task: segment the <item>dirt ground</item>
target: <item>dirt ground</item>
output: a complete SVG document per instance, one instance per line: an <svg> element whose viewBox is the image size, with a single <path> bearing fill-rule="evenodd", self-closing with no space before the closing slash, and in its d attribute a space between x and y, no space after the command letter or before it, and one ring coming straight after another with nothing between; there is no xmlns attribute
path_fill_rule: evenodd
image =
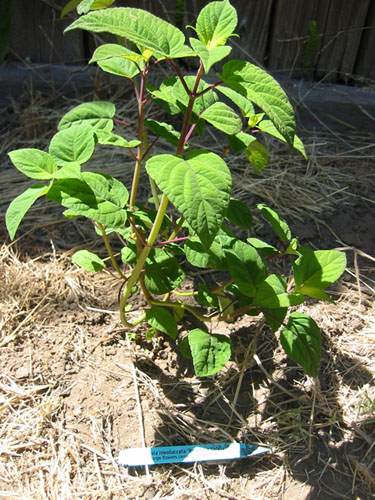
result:
<svg viewBox="0 0 375 500"><path fill-rule="evenodd" d="M331 292L337 304L311 302L303 307L321 326L323 338L322 363L318 379L303 376L303 371L285 357L273 333L266 329L259 331L256 352L246 348L261 324L250 316L219 327L233 338L234 356L222 373L206 379L196 379L189 363L181 358L176 345L162 337L149 341L128 342L116 310L119 284L108 271L93 275L71 265L70 255L82 243L100 251L100 241L83 220L68 224L51 205L38 204L26 220L17 243L10 245L2 216L0 223L1 254L0 271L0 498L21 499L198 499L291 499L371 499L375 493L375 238L374 223L375 175L373 167L375 149L371 135L336 136L326 132L304 134L309 156L307 163L276 148L271 158L271 165L260 177L249 173L247 165L233 165L234 194L250 204L261 199L279 208L302 243L319 248L343 248L348 257L348 269ZM272 451L262 456L216 464L165 465L135 469L117 465L119 450L142 446L142 440L149 446L240 441L268 446ZM12 110L10 121L18 117L18 135L13 131L2 153L34 142L54 119L41 105L33 111L44 116L44 123L26 121L26 110ZM11 196L20 193L24 182L2 154L1 209L3 215ZM257 219L254 230L267 235L267 228ZM112 161L109 174L116 175L118 162ZM130 314L138 315L136 306Z"/></svg>

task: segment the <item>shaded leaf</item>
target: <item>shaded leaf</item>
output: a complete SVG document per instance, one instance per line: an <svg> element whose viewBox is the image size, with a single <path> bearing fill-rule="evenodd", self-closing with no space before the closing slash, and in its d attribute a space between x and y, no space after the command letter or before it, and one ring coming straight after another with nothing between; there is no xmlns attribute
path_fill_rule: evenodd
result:
<svg viewBox="0 0 375 500"><path fill-rule="evenodd" d="M146 262L145 284L148 290L155 295L159 295L167 293L173 290L180 285L183 280L185 275L176 258L163 250L157 249L153 257L149 257Z"/></svg>
<svg viewBox="0 0 375 500"><path fill-rule="evenodd" d="M271 274L261 283L257 289L253 304L255 306L270 308L281 308L299 305L305 301L304 295L300 293L287 293L287 285L285 280L282 276L275 274Z"/></svg>
<svg viewBox="0 0 375 500"><path fill-rule="evenodd" d="M245 203L239 200L232 198L230 200L228 209L226 217L229 221L236 225L245 229L249 229L252 227L253 221L251 212L249 208Z"/></svg>
<svg viewBox="0 0 375 500"><path fill-rule="evenodd" d="M147 310L146 311L146 318L149 325L162 332L166 334L170 337L174 339L177 337L177 323L172 314L164 307L154 306Z"/></svg>
<svg viewBox="0 0 375 500"><path fill-rule="evenodd" d="M216 334L211 334L199 328L197 328L189 332L188 336L195 372L198 377L211 376L218 372L227 362L230 358L231 354L231 342L227 336Z"/></svg>
<svg viewBox="0 0 375 500"><path fill-rule="evenodd" d="M303 313L293 312L289 318L287 326L282 329L280 333L280 341L287 355L297 363L303 367L306 374L312 376L317 376L320 364L321 346L321 333L319 328L313 319Z"/></svg>
<svg viewBox="0 0 375 500"><path fill-rule="evenodd" d="M256 173L260 173L268 164L269 156L268 152L266 148L263 144L256 140L250 142L250 143L244 151L247 158L251 164L253 168Z"/></svg>

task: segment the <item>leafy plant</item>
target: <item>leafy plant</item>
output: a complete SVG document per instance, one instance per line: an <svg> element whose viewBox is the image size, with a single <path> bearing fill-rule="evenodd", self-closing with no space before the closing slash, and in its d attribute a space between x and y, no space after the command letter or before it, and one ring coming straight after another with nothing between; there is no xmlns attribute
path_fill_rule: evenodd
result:
<svg viewBox="0 0 375 500"><path fill-rule="evenodd" d="M262 133L272 135L305 156L304 146L296 135L294 113L286 95L277 82L261 68L242 60L231 60L224 63L214 83L208 83L204 76L229 55L231 48L227 43L237 26L237 13L228 0L210 2L200 13L188 45L181 30L144 10L133 8L98 9L100 2L69 2L81 11L88 10L68 27L67 31L79 28L97 33L105 32L116 36L117 43L106 43L96 49L90 62L95 62L102 70L130 80L138 106L137 138L125 138L113 132L115 107L112 103L99 101L80 104L63 116L51 141L48 152L30 148L13 151L8 155L16 168L37 182L11 202L6 215L7 227L12 240L25 213L42 196L63 206L67 218L81 216L89 219L103 239L113 266L121 282L119 305L121 322L130 330L143 323L148 328L147 339L158 332L178 341L184 356L192 358L197 376L212 375L221 369L232 355L230 337L215 333L215 327L219 321L231 321L242 315L262 315L273 332L280 331L280 342L288 356L301 365L307 374L317 376L320 361L321 337L319 328L309 316L293 309L310 297L321 300L331 300L324 290L342 275L346 262L345 255L335 250L314 250L302 247L292 235L287 222L270 207L260 203L255 208L273 229L280 242L278 247L252 236L243 241L236 236L237 228L248 230L252 228L252 213L246 204L231 197L232 177L225 160L228 154L244 154L257 172L263 171L268 159L267 149L258 138ZM130 194L123 183L105 173L92 172L86 169L95 150L103 145L121 148L135 159L134 171ZM195 291L183 291L186 260L189 266L223 271L228 276L225 281L210 288L202 282ZM226 145L221 155L211 151L191 148L189 142L194 134L202 135L207 127L213 127ZM85 249L73 254L74 263L93 272L103 270L107 265L99 256ZM127 316L129 296L142 292L148 305L141 317L132 323ZM151 184L151 199L143 206L136 197L142 168L146 170ZM294 282L268 270L269 263L281 259L289 263L294 275ZM183 75L177 61L187 56L199 61L195 75ZM173 74L156 87L150 83L150 74L161 64ZM117 233L124 245L120 253L121 262L114 254L110 241L112 233ZM152 155L157 139L170 143L170 153ZM154 120L149 110L159 106L171 119L167 122ZM200 323L188 327L193 317ZM185 314L183 328L178 324ZM182 117L177 131L178 115Z"/></svg>

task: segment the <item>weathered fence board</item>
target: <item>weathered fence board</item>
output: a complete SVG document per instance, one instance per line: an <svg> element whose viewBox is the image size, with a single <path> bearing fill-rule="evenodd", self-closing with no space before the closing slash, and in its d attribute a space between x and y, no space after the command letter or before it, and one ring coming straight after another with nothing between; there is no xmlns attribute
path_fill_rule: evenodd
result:
<svg viewBox="0 0 375 500"><path fill-rule="evenodd" d="M375 0L231 0L237 11L239 20L237 29L240 39L234 38L229 42L233 45L232 57L247 58L273 71L278 71L293 77L307 76L328 81L346 81L352 77L355 81L375 79ZM30 58L34 62L64 63L68 64L84 62L88 58L95 43L90 34L75 31L63 36L63 30L73 17L59 20L60 10L69 0L15 0L15 20L11 46L10 60ZM177 5L176 0L116 0L116 5L144 8L171 22L175 22ZM311 59L307 68L304 68L304 58L309 36L309 25L312 20L316 21L320 37L316 52ZM185 0L185 11L181 24L192 24L201 8L209 3L209 0ZM186 29L187 36L193 36L192 30Z"/></svg>

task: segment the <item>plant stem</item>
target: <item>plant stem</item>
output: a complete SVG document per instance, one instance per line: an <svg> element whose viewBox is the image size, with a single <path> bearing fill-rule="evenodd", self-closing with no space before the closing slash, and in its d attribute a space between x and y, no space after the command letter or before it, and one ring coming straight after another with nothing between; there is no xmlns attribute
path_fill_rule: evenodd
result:
<svg viewBox="0 0 375 500"><path fill-rule="evenodd" d="M211 322L211 318L205 316L200 313L193 307L186 304L181 301L172 302L170 301L164 301L150 300L151 304L157 306L172 307L172 308L176 306L181 307L186 310L190 312L192 314L199 320L203 322Z"/></svg>
<svg viewBox="0 0 375 500"><path fill-rule="evenodd" d="M130 206L134 206L135 204L136 197L141 168L142 167L143 153L144 126L144 114L145 98L144 100L145 92L146 77L145 73L141 72L141 83L140 88L138 93L137 91L138 109L138 139L140 143L138 147L136 164L134 170L132 186L130 198L129 202Z"/></svg>
<svg viewBox="0 0 375 500"><path fill-rule="evenodd" d="M102 224L98 223L97 222L97 226L100 230L109 256L111 260L113 266L122 279L126 280L125 276L122 272L114 256L114 254L107 235L105 231L105 229Z"/></svg>
<svg viewBox="0 0 375 500"><path fill-rule="evenodd" d="M146 260L151 250L152 246L158 235L161 227L168 203L167 195L163 194L157 215L147 241L147 245L142 250L138 257L136 265L131 275L125 285L120 300L119 309L120 307L120 317L122 322L125 326L129 326L125 316L125 306L128 298L135 283L137 282L142 271Z"/></svg>

